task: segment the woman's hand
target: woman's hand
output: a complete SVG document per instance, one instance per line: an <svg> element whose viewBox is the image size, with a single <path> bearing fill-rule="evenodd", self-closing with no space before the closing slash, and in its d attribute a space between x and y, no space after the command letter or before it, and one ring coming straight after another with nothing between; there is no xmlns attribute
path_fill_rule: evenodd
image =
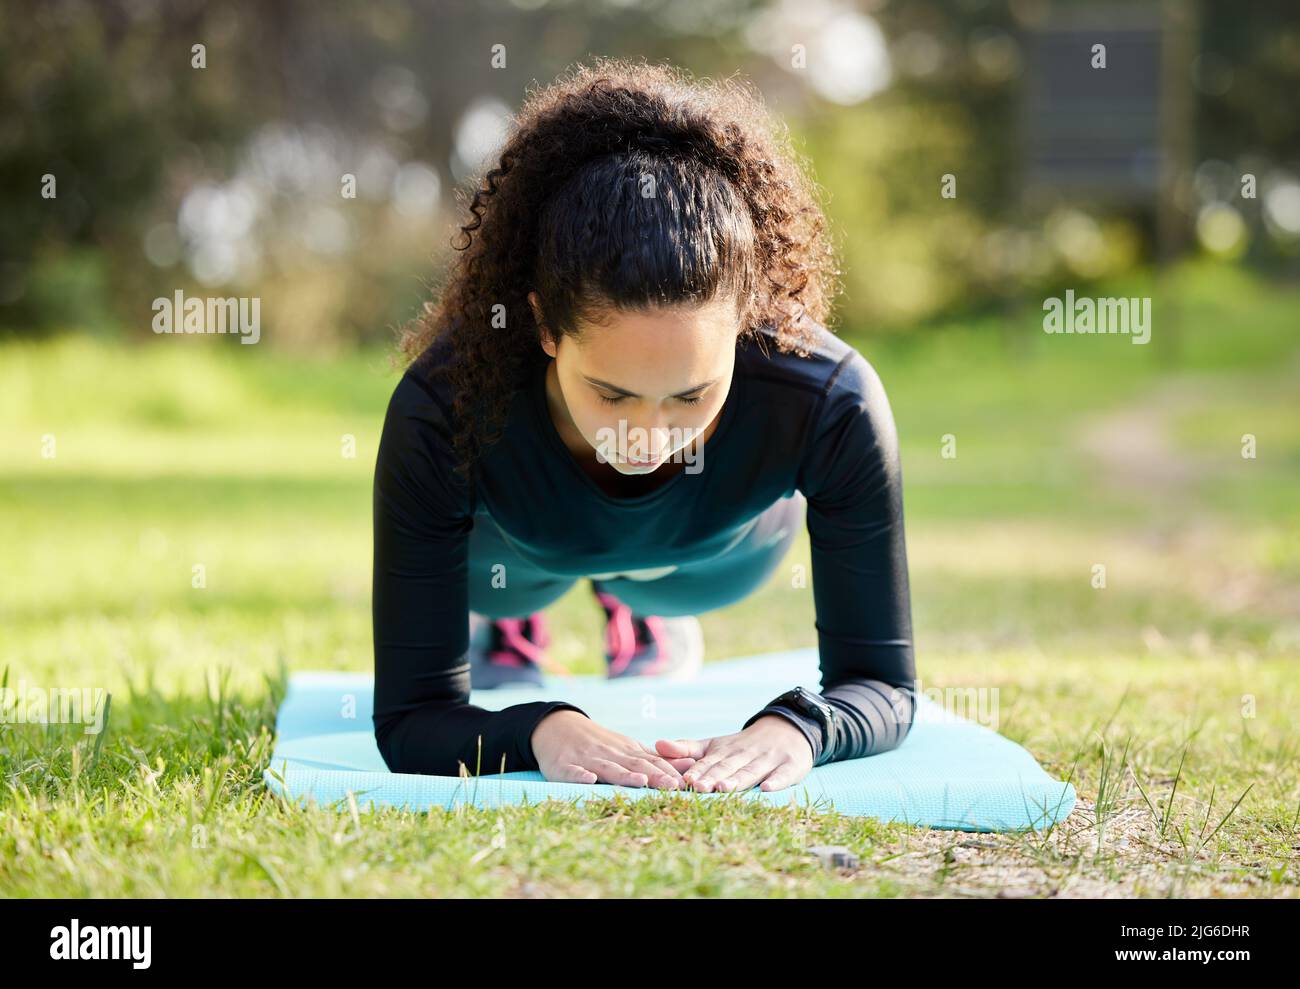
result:
<svg viewBox="0 0 1300 989"><path fill-rule="evenodd" d="M769 714L759 718L739 733L697 740L681 739L674 741L661 739L656 742L658 753L671 760L687 758L697 760L684 775L686 782L701 792L744 790L758 783L763 791L779 790L801 781L813 767L813 753L808 741L798 728L781 716Z"/></svg>
<svg viewBox="0 0 1300 989"><path fill-rule="evenodd" d="M604 783L637 787L650 785L662 789L685 789L687 785L680 771L691 767L695 760L689 757L665 758L634 739L604 727L579 712L567 709L559 709L549 714L539 722L532 735L532 748L541 772L549 782Z"/></svg>

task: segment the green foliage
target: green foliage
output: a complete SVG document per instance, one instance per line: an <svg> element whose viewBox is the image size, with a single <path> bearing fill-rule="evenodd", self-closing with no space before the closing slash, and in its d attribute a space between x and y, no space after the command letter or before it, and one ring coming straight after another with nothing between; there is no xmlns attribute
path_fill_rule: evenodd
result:
<svg viewBox="0 0 1300 989"><path fill-rule="evenodd" d="M776 6L755 0L698 8L659 4L612 8L601 0L519 6L463 4L322 7L316 4L161 6L114 0L51 0L27 10L0 9L0 209L7 237L0 260L0 335L77 331L147 336L151 300L177 290L263 296L272 346L324 353L359 342L382 343L435 291L456 217L452 191L471 171L455 154L454 135L468 105L487 96L514 106L526 85L548 80L585 51L669 59L703 76L748 76L796 135L821 186L842 253L845 289L836 317L863 332L909 332L936 320L1001 316L1026 300L1112 278L1150 259L1150 208L1117 209L1086 196L1031 206L1022 201L1020 109L1028 85L1026 51L1041 5L916 3L879 5L871 13L890 42L891 88L853 107L830 104L800 72L752 46L745 29ZM1292 97L1300 67L1290 9L1283 0L1255 6L1247 19L1227 0L1203 2L1194 78L1195 164L1212 157L1233 177L1250 167L1263 177L1293 175L1300 147ZM258 215L244 245L248 270L205 280L177 221L188 194L229 186L256 193ZM404 218L391 207L391 178L375 179L357 200L342 202L337 183L373 154L433 168L442 180L442 205L434 215ZM1237 203L1251 240L1235 250L1281 274L1295 268L1296 244L1264 232L1260 204ZM392 70L408 72L424 109L414 125L387 120L376 86ZM508 68L489 68L483 54L503 36L541 40L511 48ZM267 165L266 142L310 147L297 162ZM316 225L345 234L326 248L309 244ZM939 196L945 173L956 177L956 199ZM191 47L206 44L206 68L193 68ZM57 178L57 198L39 194L46 174ZM1198 205L1188 199L1180 224L1190 228Z"/></svg>

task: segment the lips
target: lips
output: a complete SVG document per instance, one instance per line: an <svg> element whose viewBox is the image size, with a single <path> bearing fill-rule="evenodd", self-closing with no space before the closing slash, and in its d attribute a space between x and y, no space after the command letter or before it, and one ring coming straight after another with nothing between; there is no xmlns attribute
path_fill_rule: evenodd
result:
<svg viewBox="0 0 1300 989"><path fill-rule="evenodd" d="M663 463L666 458L662 455L660 455L648 460L626 457L622 458L623 462L631 466L642 468L649 467L654 467Z"/></svg>

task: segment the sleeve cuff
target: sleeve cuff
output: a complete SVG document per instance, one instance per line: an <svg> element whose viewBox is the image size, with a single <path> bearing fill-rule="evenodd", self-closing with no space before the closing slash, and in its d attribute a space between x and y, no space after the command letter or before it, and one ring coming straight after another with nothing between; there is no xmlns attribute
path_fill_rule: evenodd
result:
<svg viewBox="0 0 1300 989"><path fill-rule="evenodd" d="M754 715L742 725L742 731L747 728L760 718L769 714L779 715L794 724L804 735L812 750L813 766L819 765L823 753L822 749L821 726L813 724L806 718L795 712L783 707L768 706Z"/></svg>

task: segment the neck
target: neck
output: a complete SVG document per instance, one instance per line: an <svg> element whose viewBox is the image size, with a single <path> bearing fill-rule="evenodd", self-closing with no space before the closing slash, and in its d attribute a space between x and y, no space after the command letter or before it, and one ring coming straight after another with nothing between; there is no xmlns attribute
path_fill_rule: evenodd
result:
<svg viewBox="0 0 1300 989"><path fill-rule="evenodd" d="M579 459L587 459L587 454L594 455L595 451L586 442L577 428L568 410L558 383L555 361L551 360L547 363L545 379L547 406L557 431L565 443Z"/></svg>

